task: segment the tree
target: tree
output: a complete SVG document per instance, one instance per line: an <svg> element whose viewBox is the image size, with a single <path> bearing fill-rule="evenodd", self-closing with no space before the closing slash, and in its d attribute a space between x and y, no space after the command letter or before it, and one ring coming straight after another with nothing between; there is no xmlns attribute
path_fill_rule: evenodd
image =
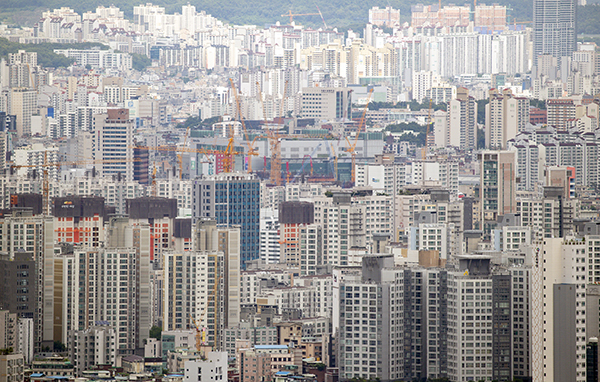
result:
<svg viewBox="0 0 600 382"><path fill-rule="evenodd" d="M176 128L181 129L187 129L189 126L191 129L206 130L210 130L213 124L219 122L220 118L219 116L209 118L202 120L198 117L194 116L190 116L185 122L176 125Z"/></svg>
<svg viewBox="0 0 600 382"><path fill-rule="evenodd" d="M63 352L67 350L66 346L60 341L54 341L54 343L53 348L55 352Z"/></svg>
<svg viewBox="0 0 600 382"><path fill-rule="evenodd" d="M0 349L0 355L8 355L13 353L13 348L11 347L6 348Z"/></svg>
<svg viewBox="0 0 600 382"><path fill-rule="evenodd" d="M484 129L478 129L477 134L477 149L481 149L485 148L485 133Z"/></svg>
<svg viewBox="0 0 600 382"><path fill-rule="evenodd" d="M478 100L477 103L477 123L481 124L485 124L485 106L489 103L489 99L484 99L482 100Z"/></svg>
<svg viewBox="0 0 600 382"><path fill-rule="evenodd" d="M531 99L530 102L530 106L544 110L546 110L546 102L543 100L535 99Z"/></svg>
<svg viewBox="0 0 600 382"><path fill-rule="evenodd" d="M413 131L418 133L422 132L426 132L426 126L419 125L419 124L415 122L411 122L409 123L402 123L389 125L386 127L386 131L393 132L398 132Z"/></svg>
<svg viewBox="0 0 600 382"><path fill-rule="evenodd" d="M149 333L149 337L152 338L159 340L161 339L162 328L158 326L152 326Z"/></svg>
<svg viewBox="0 0 600 382"><path fill-rule="evenodd" d="M132 58L132 68L138 71L144 71L147 67L151 65L152 63L151 59L144 55L133 53L131 54Z"/></svg>

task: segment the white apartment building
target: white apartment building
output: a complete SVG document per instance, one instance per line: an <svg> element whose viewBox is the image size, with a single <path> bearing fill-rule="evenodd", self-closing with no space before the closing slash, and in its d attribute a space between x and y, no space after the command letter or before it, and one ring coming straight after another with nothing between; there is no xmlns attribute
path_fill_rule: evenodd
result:
<svg viewBox="0 0 600 382"><path fill-rule="evenodd" d="M115 330L117 352L122 353L143 347L144 340L148 335L150 320L150 306L149 295L150 281L148 273L149 261L149 252L143 251L140 255L135 248L108 248L97 250L80 249L75 251L72 267L69 267L69 262L63 263L64 275L72 280L63 291L63 301L73 301L65 315L73 318L65 323L67 333L85 330L95 325L97 321L103 321ZM142 240L149 240L149 228L138 230ZM80 315L80 308L84 313Z"/></svg>
<svg viewBox="0 0 600 382"><path fill-rule="evenodd" d="M93 326L88 329L75 331L72 335L69 347L70 356L71 360L75 366L75 371L76 375L81 376L83 371L88 370L97 365L115 365L117 356L117 332L104 321L98 321Z"/></svg>
<svg viewBox="0 0 600 382"><path fill-rule="evenodd" d="M530 246L532 242L532 226L503 226L502 228L493 230L493 238L494 250L503 252L523 250L525 246Z"/></svg>
<svg viewBox="0 0 600 382"><path fill-rule="evenodd" d="M358 205L351 204L351 198L349 194L346 194L331 198L326 198L322 197L315 200L314 209L314 221L323 227L323 262L335 265L342 266L348 265L348 250L353 247L359 247L366 248L366 204Z"/></svg>
<svg viewBox="0 0 600 382"><path fill-rule="evenodd" d="M164 253L162 261L163 277L162 301L163 305L162 311L163 330L170 331L195 328L194 320L199 325L206 315L208 294L213 291L208 291L207 279L208 273L208 257L205 253L189 251L181 253Z"/></svg>
<svg viewBox="0 0 600 382"><path fill-rule="evenodd" d="M31 135L32 121L32 116L37 109L38 103L38 99L37 92L28 88L21 87L11 88L8 94L8 113L17 116L16 125L18 138Z"/></svg>
<svg viewBox="0 0 600 382"><path fill-rule="evenodd" d="M257 296L262 293L262 284L261 280L266 280L268 281L263 281L267 287L268 283L277 284L281 283L287 285L292 285L293 276L291 272L287 270L272 270L266 271L260 270L262 271L245 271L241 272L240 287L240 302L243 304L255 304Z"/></svg>
<svg viewBox="0 0 600 382"><path fill-rule="evenodd" d="M279 232L280 228L278 217L278 210L269 208L261 208L260 215L260 259L266 263L279 263L281 255L280 236Z"/></svg>
<svg viewBox="0 0 600 382"><path fill-rule="evenodd" d="M268 305L277 306L279 312L286 310L300 310L302 313L302 317L316 317L316 287L311 286L307 287L301 286L289 286L287 287L279 287L262 290L260 294L256 296L256 301L261 305Z"/></svg>
<svg viewBox="0 0 600 382"><path fill-rule="evenodd" d="M472 278L459 272L449 272L448 278L448 375L450 380L458 381L475 380L492 380L493 362L492 330L493 326L492 313L493 282L491 277L476 277ZM510 349L508 353L510 359Z"/></svg>
<svg viewBox="0 0 600 382"><path fill-rule="evenodd" d="M544 166L545 162L543 146L532 143L528 141L516 141L512 140L507 143L510 151L517 151L517 174L519 181L516 188L520 191L537 191L538 188L543 177Z"/></svg>
<svg viewBox="0 0 600 382"><path fill-rule="evenodd" d="M184 382L210 381L221 381L223 382L228 380L228 365L227 352L221 352L211 351L206 354L206 360L185 361L184 366Z"/></svg>
<svg viewBox="0 0 600 382"><path fill-rule="evenodd" d="M356 178L355 183L356 187L371 187L379 192L384 192L389 195L397 195L399 190L406 185L406 174L407 168L410 172L410 167L403 163L381 164L372 164L356 163Z"/></svg>
<svg viewBox="0 0 600 382"><path fill-rule="evenodd" d="M312 287L316 289L315 298L315 317L331 317L333 310L333 275L315 275L313 276L302 276L295 279L295 284L306 287Z"/></svg>
<svg viewBox="0 0 600 382"><path fill-rule="evenodd" d="M37 178L41 179L45 176L44 173L47 173L48 181L58 181L58 177L60 168L59 166L50 165L60 162L59 151L58 147L47 147L41 143L34 143L34 144L14 150L14 162L17 167L16 172L18 176L24 176L28 175L33 176L34 171Z"/></svg>
<svg viewBox="0 0 600 382"><path fill-rule="evenodd" d="M427 93L433 86L439 82L439 77L434 73L430 71L415 71L412 75L412 99L420 103L427 101L426 97Z"/></svg>
<svg viewBox="0 0 600 382"><path fill-rule="evenodd" d="M586 381L586 375L586 309L585 305L586 297L586 287L588 276L588 258L586 254L587 244L581 239L573 237L563 238L545 238L539 249L543 268L542 290L540 290L543 307L543 313L536 317L536 311L532 313L535 320L540 321L543 329L543 341L533 345L543 350L543 370L544 380L551 380L558 381L567 379L575 381Z"/></svg>
<svg viewBox="0 0 600 382"><path fill-rule="evenodd" d="M529 121L529 99L522 97L515 97L510 89L500 90L492 88L489 92L489 102L486 106L486 124L485 128L486 140L486 147L492 149L506 149L508 140L512 139L520 132L524 130Z"/></svg>
<svg viewBox="0 0 600 382"><path fill-rule="evenodd" d="M111 50L87 50L65 49L56 49L53 51L57 54L61 54L69 58L75 59L76 63L81 66L89 65L93 68L98 69L111 69L128 70L132 69L132 56L127 53L117 53Z"/></svg>
<svg viewBox="0 0 600 382"><path fill-rule="evenodd" d="M456 246L450 243L453 235L448 234L454 229L454 224L436 223L422 223L417 226L411 227L409 233L409 249L414 250L431 250L438 251L440 258L446 260L449 258L451 248Z"/></svg>
<svg viewBox="0 0 600 382"><path fill-rule="evenodd" d="M458 197L458 162L452 161L437 162L429 161L413 161L410 166L410 169L407 168L407 182L414 185L423 185L429 182L438 182L441 187L450 191L450 196L451 200L456 200ZM410 172L410 178L408 175Z"/></svg>
<svg viewBox="0 0 600 382"><path fill-rule="evenodd" d="M191 211L193 204L193 200L192 196L193 192L193 186L192 181L175 179L170 179L165 181L156 181L156 196L173 199L177 199L177 206L179 210Z"/></svg>

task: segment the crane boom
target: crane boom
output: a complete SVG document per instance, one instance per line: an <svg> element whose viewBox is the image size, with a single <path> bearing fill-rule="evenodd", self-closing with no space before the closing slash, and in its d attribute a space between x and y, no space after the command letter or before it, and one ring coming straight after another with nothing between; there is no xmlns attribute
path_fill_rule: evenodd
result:
<svg viewBox="0 0 600 382"><path fill-rule="evenodd" d="M356 167L356 148L361 131L364 126L366 113L371 100L371 97L373 92L373 88L371 88L368 95L367 101L362 114L356 134L353 144L349 140L346 136L346 140L348 143L348 148L345 149L345 151L351 154L352 160L351 176L351 180L353 184L355 183Z"/></svg>
<svg viewBox="0 0 600 382"><path fill-rule="evenodd" d="M179 173L180 180L182 179L183 171L183 158L182 153L178 153L177 155L179 167L180 172ZM187 128L185 135L183 146L185 149L187 146L187 142L189 135L191 126L190 124Z"/></svg>
<svg viewBox="0 0 600 382"><path fill-rule="evenodd" d="M320 11L319 13L307 13L297 14L293 14L291 10L289 10L288 13L280 15L282 16L280 17L289 17L290 19L290 25L293 21L293 17L298 16L309 16L320 15Z"/></svg>
<svg viewBox="0 0 600 382"><path fill-rule="evenodd" d="M197 153L207 155L224 155L224 157L232 157L236 155L242 154L234 149L233 146L228 146L227 150L211 150L201 149L183 148L179 148L164 146L130 146L142 150L164 151L175 152L184 152ZM229 161L224 161L224 172L232 172L233 168L233 160Z"/></svg>
<svg viewBox="0 0 600 382"><path fill-rule="evenodd" d="M41 166L43 174L42 188L43 196L43 208L44 214L50 214L49 187L49 183L48 168L51 167L72 166L90 164L120 163L127 162L136 162L141 160L136 158L130 159L99 160L88 160L65 162L48 162L47 151L44 151L44 163L35 165L11 165L10 169L29 168L37 168Z"/></svg>

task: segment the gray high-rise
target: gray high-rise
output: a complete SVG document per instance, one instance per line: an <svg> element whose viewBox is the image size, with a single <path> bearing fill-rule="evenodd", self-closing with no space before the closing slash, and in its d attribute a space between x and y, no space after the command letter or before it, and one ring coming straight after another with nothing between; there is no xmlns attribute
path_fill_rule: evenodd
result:
<svg viewBox="0 0 600 382"><path fill-rule="evenodd" d="M550 55L559 59L559 66L561 57L571 57L573 52L577 49L576 33L577 25L576 21L577 11L577 0L534 0L534 63L537 62L538 55Z"/></svg>

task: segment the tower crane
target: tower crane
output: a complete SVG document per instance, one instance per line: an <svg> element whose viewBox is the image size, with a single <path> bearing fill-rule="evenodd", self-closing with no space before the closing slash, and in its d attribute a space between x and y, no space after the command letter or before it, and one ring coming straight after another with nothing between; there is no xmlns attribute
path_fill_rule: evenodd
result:
<svg viewBox="0 0 600 382"><path fill-rule="evenodd" d="M199 324L201 324L205 317L208 310L209 302L208 298L211 296L207 296L207 300L202 313L198 321L195 320L193 316L190 317L194 327L196 331L196 348L199 353L203 353L209 345L206 338L207 332L207 327L205 326L201 328ZM215 313L217 310L216 305L218 300L217 297L217 288L220 281L221 275L219 274L216 279L213 288L213 293L212 295L215 306Z"/></svg>
<svg viewBox="0 0 600 382"><path fill-rule="evenodd" d="M343 150L351 154L352 160L351 179L353 185L355 182L356 167L355 169L356 161L356 148L361 131L365 124L365 118L366 112L370 103L371 98L373 90L373 88L371 88L368 95L367 101L365 106L361 117L356 135L353 144L346 136L346 140L349 146Z"/></svg>
<svg viewBox="0 0 600 382"><path fill-rule="evenodd" d="M152 196L155 197L157 196L157 189L156 178L157 168L155 164L152 173L152 184L151 182L152 190Z"/></svg>
<svg viewBox="0 0 600 382"><path fill-rule="evenodd" d="M430 146L430 127L432 123L432 100L430 97L429 101L428 118L426 131L425 142L425 146L422 150L422 156L421 154L422 159L425 159L429 150Z"/></svg>
<svg viewBox="0 0 600 382"><path fill-rule="evenodd" d="M271 150L271 164L270 179L271 183L278 186L282 185L281 168L281 141L282 135L274 129L267 129L267 134L269 139ZM288 85L289 81L286 81L284 87L282 99L280 106L279 117L283 117L283 108Z"/></svg>
<svg viewBox="0 0 600 382"><path fill-rule="evenodd" d="M232 158L236 155L243 154L234 150L230 141L230 146L228 146L227 150L211 150L201 149L183 148L179 148L164 146L130 146L142 150L166 151L175 152L184 152L197 153L207 155L224 155L224 157L228 157L228 156ZM223 167L224 172L232 172L233 168L233 161L224 161Z"/></svg>
<svg viewBox="0 0 600 382"><path fill-rule="evenodd" d="M334 162L334 178L337 182L338 178L338 158L335 152L335 150L332 142L331 144L331 149L333 154Z"/></svg>
<svg viewBox="0 0 600 382"><path fill-rule="evenodd" d="M293 17L298 16L320 16L322 17L321 13L308 13L296 14L292 14L292 11L290 10L289 9L288 13L280 15L282 16L280 17L289 17L290 19L290 23L291 25L293 21Z"/></svg>
<svg viewBox="0 0 600 382"><path fill-rule="evenodd" d="M33 165L11 165L10 169L29 168L42 168L43 177L42 184L43 206L43 214L50 215L49 186L48 168L54 167L83 165L92 164L120 163L127 162L136 162L140 160L136 158L130 159L98 160L88 160L65 162L48 162L47 151L44 151L44 163Z"/></svg>
<svg viewBox="0 0 600 382"><path fill-rule="evenodd" d="M307 157L310 161L311 169L310 175L313 176L313 163L312 158L318 150L319 148L323 143L324 142L320 142L315 148L310 155L304 155L303 160L302 167L301 165L300 171L299 169L291 182L295 182L299 176L303 173L304 168L307 162L306 161Z"/></svg>
<svg viewBox="0 0 600 382"><path fill-rule="evenodd" d="M178 162L179 168L179 177L181 181L183 174L183 161L182 152L178 152L177 155ZM186 131L183 146L185 148L187 148L187 142L189 135L191 126L192 125L188 126Z"/></svg>

